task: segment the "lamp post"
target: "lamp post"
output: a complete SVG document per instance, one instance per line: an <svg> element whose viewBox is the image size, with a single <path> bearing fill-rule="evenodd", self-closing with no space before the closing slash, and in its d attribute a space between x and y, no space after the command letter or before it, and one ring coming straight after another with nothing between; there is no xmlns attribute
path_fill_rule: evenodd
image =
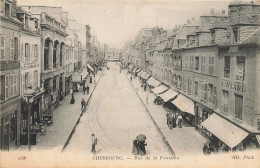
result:
<svg viewBox="0 0 260 168"><path fill-rule="evenodd" d="M31 124L30 120L31 114L31 105L33 101L33 97L35 93L35 90L30 89L26 89L24 93L24 95L27 99L28 115L27 119L28 121L27 120L28 130L28 149L30 152L31 145L30 140Z"/></svg>

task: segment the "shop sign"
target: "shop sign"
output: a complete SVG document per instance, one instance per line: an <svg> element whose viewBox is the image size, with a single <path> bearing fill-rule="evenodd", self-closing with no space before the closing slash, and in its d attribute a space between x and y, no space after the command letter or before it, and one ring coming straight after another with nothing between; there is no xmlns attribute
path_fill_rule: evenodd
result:
<svg viewBox="0 0 260 168"><path fill-rule="evenodd" d="M222 87L225 87L239 92L243 92L243 94L246 90L246 87L243 85L239 83L235 82L233 82L222 80L222 84L221 82Z"/></svg>
<svg viewBox="0 0 260 168"><path fill-rule="evenodd" d="M2 71L15 69L19 69L19 64L20 66L19 62L4 61L1 61L0 66L0 70Z"/></svg>

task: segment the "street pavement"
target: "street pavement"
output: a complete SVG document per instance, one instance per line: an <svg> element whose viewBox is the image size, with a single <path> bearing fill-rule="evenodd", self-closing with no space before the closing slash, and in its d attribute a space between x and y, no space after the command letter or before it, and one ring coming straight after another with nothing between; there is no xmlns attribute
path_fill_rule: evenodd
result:
<svg viewBox="0 0 260 168"><path fill-rule="evenodd" d="M93 80L91 84L88 77L86 81L90 88L90 91L88 95L83 95L82 86L79 91L74 93L75 103L70 105L71 95L67 95L64 102L57 107L53 112L53 124L49 126L46 127L46 135L40 135L40 133L37 134L37 144L35 145L31 145L31 151L44 150L52 151L50 150L52 150L61 152L63 147L67 140L77 121L81 114L81 102L82 98L84 98L86 102L87 102L95 87L95 83L98 83L99 80L102 75L102 71L99 71L95 76L95 80ZM28 146L26 145L22 145L16 150L28 150Z"/></svg>
<svg viewBox="0 0 260 168"><path fill-rule="evenodd" d="M187 157L192 154L193 155L198 155L203 154L203 145L206 141L206 139L200 134L196 131L194 127L190 127L174 128L170 130L167 125L166 114L166 110L161 106L163 105L157 105L153 103L153 101L156 97L154 93L147 92L143 91L139 77L134 77L132 81L129 80L134 88L135 88L137 94L138 94L144 105L150 113L157 125L158 126L165 137L167 141L173 150L176 156L182 156L182 159L185 155ZM128 77L126 78L130 79L131 74L127 74L124 70L124 74ZM148 104L147 102L148 99Z"/></svg>
<svg viewBox="0 0 260 168"><path fill-rule="evenodd" d="M83 153L87 156L92 156L91 149L91 134L94 133L98 139L96 151L97 151L96 155L108 155L131 156L132 147L133 141L138 134L145 134L147 137L147 148L146 146L147 155L163 155L169 156L171 154L168 148L165 144L161 135L157 130L146 110L135 91L124 74L119 72L119 63L108 63L110 70L105 71L98 84L91 98L86 111L81 118L79 123L69 143L64 152L65 153Z"/></svg>

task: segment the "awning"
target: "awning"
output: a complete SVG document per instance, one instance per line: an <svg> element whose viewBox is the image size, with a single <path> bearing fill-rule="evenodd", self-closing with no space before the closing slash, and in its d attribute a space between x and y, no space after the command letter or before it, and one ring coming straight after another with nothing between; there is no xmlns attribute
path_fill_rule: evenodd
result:
<svg viewBox="0 0 260 168"><path fill-rule="evenodd" d="M141 70L137 75L137 76L141 76L141 75L144 71Z"/></svg>
<svg viewBox="0 0 260 168"><path fill-rule="evenodd" d="M150 85L154 87L156 87L160 85L161 83L161 82L157 80L153 77L149 78L149 80L147 81L148 85Z"/></svg>
<svg viewBox="0 0 260 168"><path fill-rule="evenodd" d="M166 102L175 97L179 94L178 93L171 89L167 90L166 92L159 95L164 101L165 102Z"/></svg>
<svg viewBox="0 0 260 168"><path fill-rule="evenodd" d="M136 71L138 73L142 70L138 68Z"/></svg>
<svg viewBox="0 0 260 168"><path fill-rule="evenodd" d="M260 146L260 135L256 135L256 138Z"/></svg>
<svg viewBox="0 0 260 168"><path fill-rule="evenodd" d="M190 99L186 97L185 96L180 94L176 99L172 101L173 104L178 107L181 111L189 113L193 115L195 115L194 108L194 102Z"/></svg>
<svg viewBox="0 0 260 168"><path fill-rule="evenodd" d="M88 63L87 66L93 73L94 71L94 70Z"/></svg>
<svg viewBox="0 0 260 168"><path fill-rule="evenodd" d="M77 72L72 75L72 82L81 82L82 80L88 76L88 75L87 71L82 71L84 72L78 73Z"/></svg>
<svg viewBox="0 0 260 168"><path fill-rule="evenodd" d="M135 73L138 68L136 66L133 71Z"/></svg>
<svg viewBox="0 0 260 168"><path fill-rule="evenodd" d="M147 74L142 78L146 80L151 76L149 73L145 73Z"/></svg>
<svg viewBox="0 0 260 168"><path fill-rule="evenodd" d="M167 90L168 89L170 89L168 87L162 84L157 87L151 90L156 94L159 94Z"/></svg>
<svg viewBox="0 0 260 168"><path fill-rule="evenodd" d="M144 78L147 73L145 72L143 72L140 77L143 78Z"/></svg>
<svg viewBox="0 0 260 168"><path fill-rule="evenodd" d="M214 113L207 119L203 122L200 124L204 127L231 148L235 147L247 137L249 133L236 126L225 119L221 117Z"/></svg>

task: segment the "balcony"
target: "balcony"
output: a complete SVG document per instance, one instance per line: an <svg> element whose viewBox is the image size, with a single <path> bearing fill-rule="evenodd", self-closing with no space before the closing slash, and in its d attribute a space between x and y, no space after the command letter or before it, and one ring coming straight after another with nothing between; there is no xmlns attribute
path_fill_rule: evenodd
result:
<svg viewBox="0 0 260 168"><path fill-rule="evenodd" d="M54 28L62 33L66 34L66 30L65 26L64 26L59 22L57 21L53 18L49 16L45 13L42 13L41 16L41 26L46 26Z"/></svg>

